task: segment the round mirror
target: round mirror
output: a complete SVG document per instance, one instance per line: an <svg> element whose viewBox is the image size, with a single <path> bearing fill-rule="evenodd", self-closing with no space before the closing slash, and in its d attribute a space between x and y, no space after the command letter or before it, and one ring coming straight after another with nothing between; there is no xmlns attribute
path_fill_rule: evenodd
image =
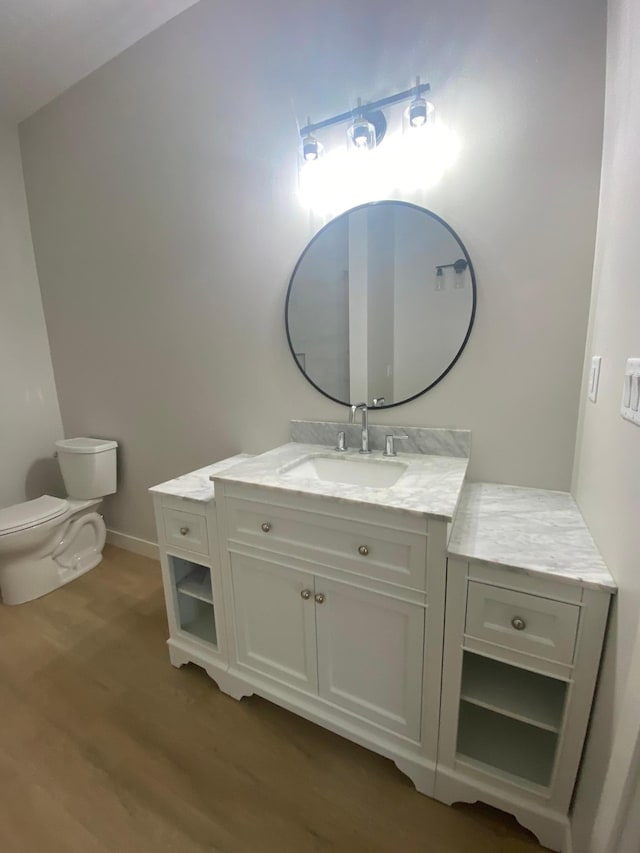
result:
<svg viewBox="0 0 640 853"><path fill-rule="evenodd" d="M458 359L470 335L476 308L476 285L473 267L464 245L450 226L434 213L407 202L383 201L358 206L328 223L308 244L296 265L288 289L286 304L286 327L289 346L301 372L320 391L334 401L348 405L365 401L369 406L385 408L406 402L424 393L444 378Z"/></svg>

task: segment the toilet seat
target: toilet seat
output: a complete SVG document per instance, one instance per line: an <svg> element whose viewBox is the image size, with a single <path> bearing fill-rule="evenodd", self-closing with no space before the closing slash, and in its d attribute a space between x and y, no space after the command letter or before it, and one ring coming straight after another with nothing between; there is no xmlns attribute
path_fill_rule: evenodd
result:
<svg viewBox="0 0 640 853"><path fill-rule="evenodd" d="M14 505L0 510L0 536L24 530L55 518L65 513L70 508L67 500L45 495L39 498Z"/></svg>

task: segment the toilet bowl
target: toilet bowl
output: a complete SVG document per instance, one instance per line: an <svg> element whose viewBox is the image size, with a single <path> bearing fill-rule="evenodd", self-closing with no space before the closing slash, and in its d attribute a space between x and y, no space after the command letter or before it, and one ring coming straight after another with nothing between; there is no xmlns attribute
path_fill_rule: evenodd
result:
<svg viewBox="0 0 640 853"><path fill-rule="evenodd" d="M112 441L79 438L56 442L61 471L70 497L63 499L47 495L0 510L0 595L4 604L21 604L46 594L80 576L100 563L106 538L105 522L98 511L102 496L116 491L115 455L117 444Z"/></svg>
<svg viewBox="0 0 640 853"><path fill-rule="evenodd" d="M101 500L73 501L44 496L0 511L0 590L3 604L20 604L46 594L98 565L101 560L106 537L106 528L103 520L96 510Z"/></svg>

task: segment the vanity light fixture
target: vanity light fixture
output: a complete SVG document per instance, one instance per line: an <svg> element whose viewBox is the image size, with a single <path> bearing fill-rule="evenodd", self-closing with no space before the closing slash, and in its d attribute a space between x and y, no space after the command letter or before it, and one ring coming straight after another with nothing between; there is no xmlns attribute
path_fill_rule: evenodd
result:
<svg viewBox="0 0 640 853"><path fill-rule="evenodd" d="M445 289L444 275L443 270L450 268L453 268L456 274L454 282L454 288L459 289L464 288L465 284L464 277L460 278L460 275L468 268L468 262L463 258L459 258L455 262L436 266L436 277L435 290L440 291Z"/></svg>
<svg viewBox="0 0 640 853"><path fill-rule="evenodd" d="M428 122L433 113L433 106L426 101L423 95L431 89L429 83L421 83L417 76L415 87L363 105L360 98L354 109L331 117L320 122L312 123L307 117L307 124L299 131L302 142L302 155L305 161L317 160L321 146L315 136L317 131L338 124L351 121L347 134L352 145L359 150L370 150L378 146L384 137L387 127L387 121L382 109L393 104L412 99L408 113L411 127L420 127Z"/></svg>
<svg viewBox="0 0 640 853"><path fill-rule="evenodd" d="M468 263L465 259L461 258L450 264L437 265L436 270L436 276L443 276L443 270L449 268L453 268L456 273L460 274L467 269Z"/></svg>

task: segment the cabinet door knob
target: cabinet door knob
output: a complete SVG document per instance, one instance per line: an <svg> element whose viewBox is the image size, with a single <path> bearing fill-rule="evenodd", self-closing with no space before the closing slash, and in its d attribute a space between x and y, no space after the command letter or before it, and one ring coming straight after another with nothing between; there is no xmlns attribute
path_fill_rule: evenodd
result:
<svg viewBox="0 0 640 853"><path fill-rule="evenodd" d="M266 533L270 532L271 528L271 523L269 522L263 522L261 525L261 530L265 533Z"/></svg>
<svg viewBox="0 0 640 853"><path fill-rule="evenodd" d="M524 630L526 628L526 624L525 620L520 617L516 616L511 620L511 624L514 629L520 631Z"/></svg>
<svg viewBox="0 0 640 853"><path fill-rule="evenodd" d="M311 591L307 589L303 589L300 594L303 600L308 600L311 598Z"/></svg>
<svg viewBox="0 0 640 853"><path fill-rule="evenodd" d="M182 536L186 536L189 532L189 527L188 527L182 526L184 527L180 527L179 531Z"/></svg>
<svg viewBox="0 0 640 853"><path fill-rule="evenodd" d="M325 600L325 595L321 593L317 593L315 596L315 600L317 604L323 604Z"/></svg>
<svg viewBox="0 0 640 853"><path fill-rule="evenodd" d="M363 556L367 556L369 553L369 549L367 545L359 545L358 550L359 554Z"/></svg>

